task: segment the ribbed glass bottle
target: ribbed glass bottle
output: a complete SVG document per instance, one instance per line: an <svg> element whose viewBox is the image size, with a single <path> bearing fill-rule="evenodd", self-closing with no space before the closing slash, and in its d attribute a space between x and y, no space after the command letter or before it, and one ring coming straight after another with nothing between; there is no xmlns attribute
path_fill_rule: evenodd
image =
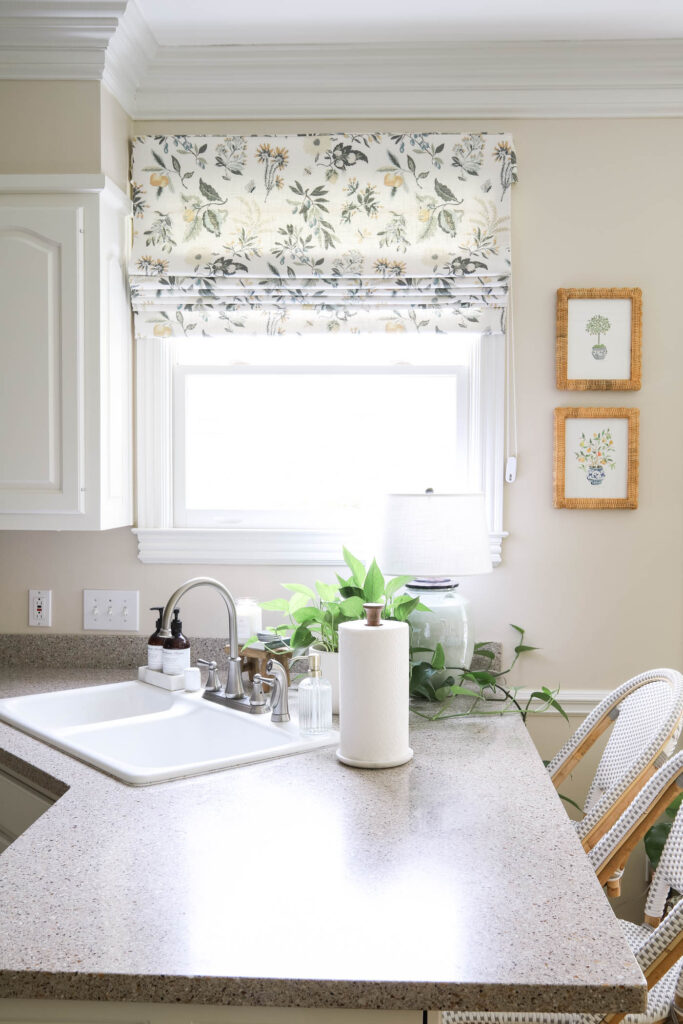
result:
<svg viewBox="0 0 683 1024"><path fill-rule="evenodd" d="M331 683L322 677L320 666L320 653L312 650L309 654L309 667L310 675L299 683L298 692L299 729L303 735L315 735L325 733L332 729L332 692Z"/></svg>

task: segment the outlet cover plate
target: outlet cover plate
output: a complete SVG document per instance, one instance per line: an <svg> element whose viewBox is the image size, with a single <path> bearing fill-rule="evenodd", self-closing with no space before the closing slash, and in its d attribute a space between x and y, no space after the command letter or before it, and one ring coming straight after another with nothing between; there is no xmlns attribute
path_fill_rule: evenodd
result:
<svg viewBox="0 0 683 1024"><path fill-rule="evenodd" d="M29 590L29 627L50 627L52 624L52 609L51 605L52 591L45 589L36 589L34 590Z"/></svg>
<svg viewBox="0 0 683 1024"><path fill-rule="evenodd" d="M139 631L139 590L99 590L89 589L83 591L83 628L87 630L110 631Z"/></svg>

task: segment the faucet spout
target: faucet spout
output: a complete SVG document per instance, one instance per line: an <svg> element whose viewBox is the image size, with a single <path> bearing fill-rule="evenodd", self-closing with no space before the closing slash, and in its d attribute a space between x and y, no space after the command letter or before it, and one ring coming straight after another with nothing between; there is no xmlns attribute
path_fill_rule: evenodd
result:
<svg viewBox="0 0 683 1024"><path fill-rule="evenodd" d="M228 616L229 640L228 674L225 687L225 696L231 698L244 698L244 692L241 675L241 660L239 652L236 609L234 600L229 590L218 580L208 577L197 577L187 581L174 592L167 602L163 610L160 637L171 637L170 624L174 609L182 597L190 590L199 586L208 586L218 591L226 606Z"/></svg>

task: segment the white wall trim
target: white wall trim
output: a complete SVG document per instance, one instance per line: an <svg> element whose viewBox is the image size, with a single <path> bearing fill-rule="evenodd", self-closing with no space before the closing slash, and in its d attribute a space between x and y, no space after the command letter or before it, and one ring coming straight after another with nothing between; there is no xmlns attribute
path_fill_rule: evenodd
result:
<svg viewBox="0 0 683 1024"><path fill-rule="evenodd" d="M580 690L560 689L557 699L569 715L580 715L584 716L590 713L600 701L604 699L610 691L602 690ZM523 704L530 697L532 690L528 689L520 689L516 695L518 701ZM542 714L560 715L557 711L550 709Z"/></svg>
<svg viewBox="0 0 683 1024"><path fill-rule="evenodd" d="M136 95L140 83L154 59L159 48L152 33L134 1L129 0L124 17L120 21L119 26L107 49L102 80L104 84L119 102L126 112L132 116L136 109Z"/></svg>
<svg viewBox="0 0 683 1024"><path fill-rule="evenodd" d="M645 40L641 41L561 42L433 43L159 47L140 80L133 115L138 119L215 118L245 119L349 118L512 117L591 117L680 116L683 112L683 40Z"/></svg>
<svg viewBox="0 0 683 1024"><path fill-rule="evenodd" d="M132 531L138 538L138 559L144 563L167 564L231 564L235 565L258 564L281 565L342 565L342 545L350 543L350 537L338 530L308 530L266 529L241 530L219 529L158 529L136 528ZM507 534L490 534L492 560L497 565L500 561L501 539Z"/></svg>
<svg viewBox="0 0 683 1024"><path fill-rule="evenodd" d="M81 0L3 0L0 10L0 79L18 79L101 80L104 69L107 47L126 8L126 0L90 0L86 3Z"/></svg>
<svg viewBox="0 0 683 1024"><path fill-rule="evenodd" d="M629 117L683 115L683 39L583 41L416 42L177 46L160 46L133 0L4 0L0 5L0 79L102 80L132 118L140 119L219 118L247 120L394 118Z"/></svg>
<svg viewBox="0 0 683 1024"><path fill-rule="evenodd" d="M123 203L130 213L132 209L130 201L123 191L110 179L101 174L0 174L0 192L4 194L63 194L101 193L106 190L111 198Z"/></svg>

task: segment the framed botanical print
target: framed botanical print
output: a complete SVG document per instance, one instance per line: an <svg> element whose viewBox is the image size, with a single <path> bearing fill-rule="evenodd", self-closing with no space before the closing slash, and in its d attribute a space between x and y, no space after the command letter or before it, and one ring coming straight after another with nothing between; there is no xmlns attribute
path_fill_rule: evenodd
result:
<svg viewBox="0 0 683 1024"><path fill-rule="evenodd" d="M567 407L554 409L554 506L558 508L589 509L636 509L638 502L638 468L639 410L628 408L596 407Z"/></svg>
<svg viewBox="0 0 683 1024"><path fill-rule="evenodd" d="M557 289L556 344L556 383L558 389L577 390L639 390L641 385L642 294L640 288L614 288L610 289Z"/></svg>

